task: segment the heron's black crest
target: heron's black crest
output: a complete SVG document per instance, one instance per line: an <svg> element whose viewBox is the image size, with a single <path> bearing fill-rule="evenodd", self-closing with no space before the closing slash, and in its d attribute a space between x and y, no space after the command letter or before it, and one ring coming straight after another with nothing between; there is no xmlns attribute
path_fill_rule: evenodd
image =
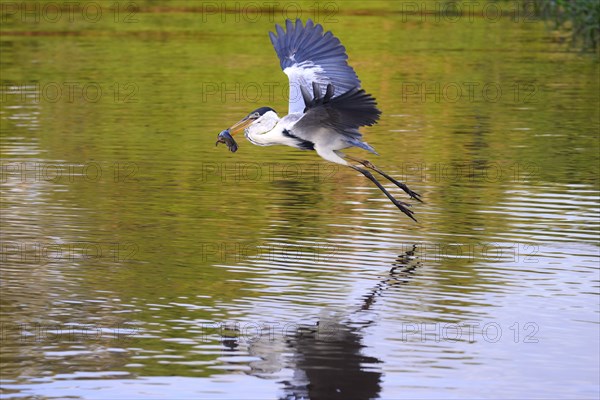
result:
<svg viewBox="0 0 600 400"><path fill-rule="evenodd" d="M260 117L269 111L272 111L276 113L275 110L269 107L265 106L266 107L261 107L255 110L248 114L251 115L257 113Z"/></svg>

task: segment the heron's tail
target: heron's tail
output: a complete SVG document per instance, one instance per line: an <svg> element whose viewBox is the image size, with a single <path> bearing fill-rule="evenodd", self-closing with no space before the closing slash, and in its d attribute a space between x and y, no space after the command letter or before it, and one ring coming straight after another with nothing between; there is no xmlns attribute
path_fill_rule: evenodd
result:
<svg viewBox="0 0 600 400"><path fill-rule="evenodd" d="M353 138L348 141L348 143L355 147L357 147L368 151L376 155L380 154L371 146L367 143L360 140L361 139L355 139Z"/></svg>

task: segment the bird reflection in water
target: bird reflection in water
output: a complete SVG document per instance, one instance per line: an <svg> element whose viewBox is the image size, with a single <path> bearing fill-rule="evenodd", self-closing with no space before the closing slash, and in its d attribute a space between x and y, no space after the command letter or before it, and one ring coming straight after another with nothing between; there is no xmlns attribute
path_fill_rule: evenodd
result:
<svg viewBox="0 0 600 400"><path fill-rule="evenodd" d="M250 353L259 357L263 360L252 365L252 374L265 377L285 367L293 369L293 378L281 382L283 389L282 399L288 400L311 399L369 399L378 398L381 390L381 370L378 366L382 361L375 357L364 354L363 337L367 328L376 322L367 312L389 290L409 283L415 272L422 265L417 255L417 246L413 245L411 249L398 256L388 274L366 294L360 307L350 314L322 316L315 325L298 327L281 341L264 342L260 341L250 345ZM284 362L282 354L288 355Z"/></svg>

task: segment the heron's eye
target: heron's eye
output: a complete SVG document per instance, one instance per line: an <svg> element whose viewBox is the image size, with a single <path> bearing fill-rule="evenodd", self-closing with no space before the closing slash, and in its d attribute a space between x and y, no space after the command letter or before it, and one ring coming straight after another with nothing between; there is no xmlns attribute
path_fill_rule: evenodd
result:
<svg viewBox="0 0 600 400"><path fill-rule="evenodd" d="M256 112L256 114L255 112L252 116L252 118L259 118L260 116L260 114Z"/></svg>

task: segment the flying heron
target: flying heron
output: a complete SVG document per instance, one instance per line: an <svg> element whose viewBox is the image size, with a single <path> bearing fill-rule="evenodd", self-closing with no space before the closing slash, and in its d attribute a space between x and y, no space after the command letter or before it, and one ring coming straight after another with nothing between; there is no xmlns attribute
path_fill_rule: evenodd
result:
<svg viewBox="0 0 600 400"><path fill-rule="evenodd" d="M261 107L251 112L241 120L219 134L217 143L226 143L231 151L237 151L237 145L232 136L243 130L246 137L252 144L262 146L285 145L304 150L313 150L325 160L352 168L371 180L404 214L416 221L409 204L397 200L367 169L373 170L399 187L413 199L421 201L420 195L387 174L367 160L346 155L340 150L356 147L379 155L370 145L363 141L359 128L376 124L381 114L374 97L365 92L353 68L348 65L345 48L331 32L324 33L323 27L309 19L305 26L298 18L294 24L289 18L286 22L286 30L276 24L276 34L269 32L271 41L280 60L280 66L289 79L290 90L288 115L281 118L271 107ZM351 164L347 160L360 164L368 169Z"/></svg>

